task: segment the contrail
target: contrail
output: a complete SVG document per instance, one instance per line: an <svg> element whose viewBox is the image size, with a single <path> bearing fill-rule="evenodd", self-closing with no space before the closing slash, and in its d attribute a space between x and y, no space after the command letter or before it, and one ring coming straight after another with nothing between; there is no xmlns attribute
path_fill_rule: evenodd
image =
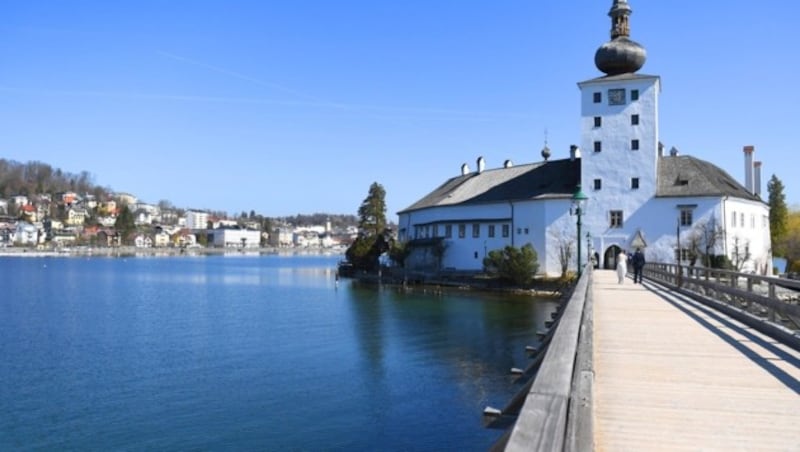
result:
<svg viewBox="0 0 800 452"><path fill-rule="evenodd" d="M197 66L241 80L253 83L262 86L276 89L311 101L327 104L335 107L336 103L327 101L317 97L281 85L276 83L264 81L247 75L215 66L163 51L158 51L157 53L168 58L191 65Z"/></svg>
<svg viewBox="0 0 800 452"><path fill-rule="evenodd" d="M341 110L342 104L319 102L281 100L235 97L157 94L105 91L59 90L26 90L0 85L0 92L13 93L28 95L51 96L86 97L127 99L136 100L155 100L193 102L243 104L262 105L275 105L291 107L333 108ZM494 114L438 109L393 108L359 105L349 105L347 110L369 118L389 120L405 120L456 121L483 122L512 117L506 114ZM522 119L530 116L516 115ZM374 113L367 113L370 109Z"/></svg>
<svg viewBox="0 0 800 452"><path fill-rule="evenodd" d="M447 115L465 117L460 120L477 120L474 118L465 118L469 116L484 118L480 120L517 118L524 119L530 119L534 117L530 114L512 113L494 113L447 109L399 107L373 106L369 105L345 103L329 101L276 83L264 81L250 76L164 51L157 51L160 55L191 65L200 67L258 85L277 89L310 101L306 103L286 104L295 105L303 105L351 110L367 110L382 111L388 113L401 112L399 113L420 114ZM408 119L408 117L386 116L372 116L387 119Z"/></svg>

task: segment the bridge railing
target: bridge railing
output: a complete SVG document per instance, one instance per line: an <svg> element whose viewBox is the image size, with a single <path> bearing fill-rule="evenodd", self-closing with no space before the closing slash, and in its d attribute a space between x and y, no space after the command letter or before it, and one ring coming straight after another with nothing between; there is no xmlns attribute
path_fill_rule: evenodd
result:
<svg viewBox="0 0 800 452"><path fill-rule="evenodd" d="M753 322L753 326L770 324L779 329L788 329L789 339L793 335L795 341L800 341L800 307L796 300L780 297L778 293L800 295L800 281L718 269L659 263L648 263L644 269L643 276L680 291L694 295L735 317Z"/></svg>
<svg viewBox="0 0 800 452"><path fill-rule="evenodd" d="M592 362L592 317L591 287L592 271L588 265L577 284L558 321L540 366L530 387L516 421L510 432L492 449L511 451L578 451L591 450L593 441L592 418L592 384L594 377Z"/></svg>

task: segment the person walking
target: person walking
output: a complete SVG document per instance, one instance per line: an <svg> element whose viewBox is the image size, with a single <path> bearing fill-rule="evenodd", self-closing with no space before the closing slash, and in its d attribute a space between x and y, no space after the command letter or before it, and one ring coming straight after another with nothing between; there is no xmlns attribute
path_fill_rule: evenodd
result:
<svg viewBox="0 0 800 452"><path fill-rule="evenodd" d="M634 284L638 283L641 284L642 278L642 271L645 264L646 263L644 253L638 247L632 258L632 262L634 273Z"/></svg>
<svg viewBox="0 0 800 452"><path fill-rule="evenodd" d="M619 284L623 284L625 276L627 273L627 255L624 250L621 250L617 257L617 265L616 272L617 270L618 280Z"/></svg>

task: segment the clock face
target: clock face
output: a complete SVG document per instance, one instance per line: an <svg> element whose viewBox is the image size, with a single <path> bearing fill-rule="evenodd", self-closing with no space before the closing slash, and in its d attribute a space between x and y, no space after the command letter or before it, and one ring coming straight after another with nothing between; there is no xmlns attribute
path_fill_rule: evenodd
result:
<svg viewBox="0 0 800 452"><path fill-rule="evenodd" d="M626 100L626 93L625 89L608 89L608 99L609 105L624 105Z"/></svg>

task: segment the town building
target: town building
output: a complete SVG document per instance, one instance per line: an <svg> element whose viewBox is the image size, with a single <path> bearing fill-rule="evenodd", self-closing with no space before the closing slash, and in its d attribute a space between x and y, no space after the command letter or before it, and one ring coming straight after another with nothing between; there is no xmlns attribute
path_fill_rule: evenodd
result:
<svg viewBox="0 0 800 452"><path fill-rule="evenodd" d="M577 249L582 245L581 258L584 263L591 255L602 268L614 268L619 251L643 248L648 261L669 262L681 261L689 265L703 265L697 254L726 256L739 270L765 272L771 269L769 210L761 198L761 163L753 161L754 147L745 145L745 181L744 186L713 163L681 154L674 148L666 155L660 140L658 108L662 84L659 76L638 73L647 58L645 48L630 39L630 7L627 0L614 0L611 9L611 39L597 50L594 63L604 75L578 83L581 105L580 146L571 146L569 158L550 160L551 152L545 145L540 162L516 165L507 160L500 168L487 169L484 157L478 158L475 172L462 164L460 175L451 178L399 213L398 238L412 248L405 266L420 270L480 270L489 251L511 246L532 245L537 252L541 274L560 275L565 268L575 270ZM578 192L589 196L578 216L572 200ZM577 219L582 219L582 231L578 238Z"/></svg>
<svg viewBox="0 0 800 452"><path fill-rule="evenodd" d="M218 229L208 230L208 246L218 247L259 248L261 240L261 235L260 231L236 228L220 228Z"/></svg>
<svg viewBox="0 0 800 452"><path fill-rule="evenodd" d="M193 230L207 229L208 226L209 216L207 212L193 211L187 211L185 215L185 222L186 228Z"/></svg>

